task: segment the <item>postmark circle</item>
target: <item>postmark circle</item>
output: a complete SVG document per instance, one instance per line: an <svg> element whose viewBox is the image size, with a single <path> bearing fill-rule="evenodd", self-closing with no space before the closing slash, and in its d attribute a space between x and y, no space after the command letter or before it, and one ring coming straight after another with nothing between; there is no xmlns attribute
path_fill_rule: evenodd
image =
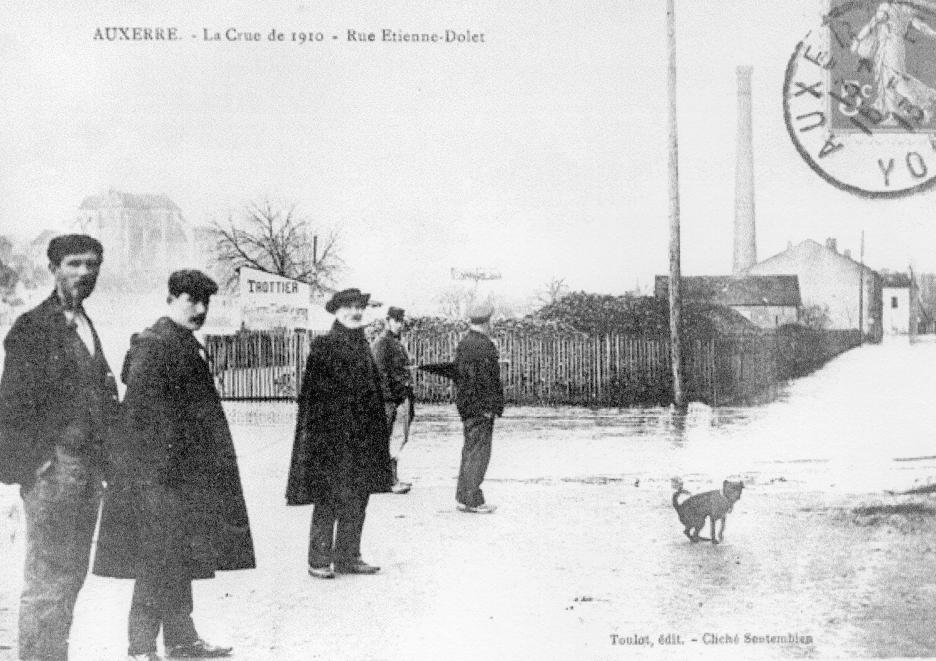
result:
<svg viewBox="0 0 936 661"><path fill-rule="evenodd" d="M927 190L936 183L936 0L910 0L887 2L876 0L829 0L829 9L819 27L809 32L797 45L787 65L783 94L783 108L786 127L795 147L806 163L826 181L845 191L869 198L895 198Z"/></svg>

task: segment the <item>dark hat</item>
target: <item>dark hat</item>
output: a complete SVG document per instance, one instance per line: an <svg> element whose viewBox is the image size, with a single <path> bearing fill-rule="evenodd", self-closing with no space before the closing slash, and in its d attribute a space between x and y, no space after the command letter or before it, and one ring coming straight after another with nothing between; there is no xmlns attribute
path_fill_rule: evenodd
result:
<svg viewBox="0 0 936 661"><path fill-rule="evenodd" d="M387 318L396 320L401 323L405 322L404 321L405 311L399 307L390 306L387 312Z"/></svg>
<svg viewBox="0 0 936 661"><path fill-rule="evenodd" d="M95 252L99 258L103 258L103 248L101 243L93 237L83 234L68 234L57 236L50 240L47 249L47 255L50 262L57 266L66 255L73 255L88 252Z"/></svg>
<svg viewBox="0 0 936 661"><path fill-rule="evenodd" d="M218 286L215 281L199 270L184 269L176 271L171 274L168 281L169 295L176 297L183 293L187 293L194 300L208 301L209 297L218 291Z"/></svg>
<svg viewBox="0 0 936 661"><path fill-rule="evenodd" d="M468 310L467 315L468 319L473 323L485 323L489 320L493 313L493 308L490 303L481 303L472 305Z"/></svg>
<svg viewBox="0 0 936 661"><path fill-rule="evenodd" d="M358 288L350 288L335 293L330 300L326 303L325 308L328 313L333 314L342 307L358 305L362 306L366 306L370 298L370 293L362 293Z"/></svg>

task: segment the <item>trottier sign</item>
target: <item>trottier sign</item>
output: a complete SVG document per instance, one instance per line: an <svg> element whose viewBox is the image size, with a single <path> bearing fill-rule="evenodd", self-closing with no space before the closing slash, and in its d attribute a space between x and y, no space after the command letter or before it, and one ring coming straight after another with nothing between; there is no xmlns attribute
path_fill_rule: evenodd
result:
<svg viewBox="0 0 936 661"><path fill-rule="evenodd" d="M244 328L252 330L283 328L307 328L309 320L311 291L310 285L298 281L245 267L240 269L239 278L239 294L242 310L242 317Z"/></svg>

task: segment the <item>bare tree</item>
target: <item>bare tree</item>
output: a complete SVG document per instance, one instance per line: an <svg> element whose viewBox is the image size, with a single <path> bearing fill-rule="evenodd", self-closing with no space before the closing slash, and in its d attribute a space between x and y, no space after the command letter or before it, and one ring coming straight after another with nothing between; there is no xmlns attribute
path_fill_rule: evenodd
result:
<svg viewBox="0 0 936 661"><path fill-rule="evenodd" d="M547 306L555 303L562 299L569 291L564 278L558 278L554 277L546 283L537 295L537 301L543 306Z"/></svg>
<svg viewBox="0 0 936 661"><path fill-rule="evenodd" d="M253 268L308 283L319 292L331 285L344 264L339 255L338 233L331 229L321 233L313 229L308 218L301 213L295 203L275 203L267 199L260 202L249 202L235 215L230 215L225 223L213 222L208 239L214 244L214 261L228 270L227 285L236 279L236 270L242 267Z"/></svg>
<svg viewBox="0 0 936 661"><path fill-rule="evenodd" d="M450 319L461 319L469 306L474 302L475 296L475 292L472 288L461 286L453 286L443 290L436 296L436 300L440 314L445 318Z"/></svg>

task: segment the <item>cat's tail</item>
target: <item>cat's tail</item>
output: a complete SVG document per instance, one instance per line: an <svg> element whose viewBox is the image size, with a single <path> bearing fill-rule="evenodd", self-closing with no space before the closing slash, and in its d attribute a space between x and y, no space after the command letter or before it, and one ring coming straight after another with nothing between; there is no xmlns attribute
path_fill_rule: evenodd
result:
<svg viewBox="0 0 936 661"><path fill-rule="evenodd" d="M678 511L680 503L678 501L678 497L682 494L686 494L690 493L683 488L683 481L678 476L671 479L671 484L674 490L674 493L672 497L672 506Z"/></svg>

